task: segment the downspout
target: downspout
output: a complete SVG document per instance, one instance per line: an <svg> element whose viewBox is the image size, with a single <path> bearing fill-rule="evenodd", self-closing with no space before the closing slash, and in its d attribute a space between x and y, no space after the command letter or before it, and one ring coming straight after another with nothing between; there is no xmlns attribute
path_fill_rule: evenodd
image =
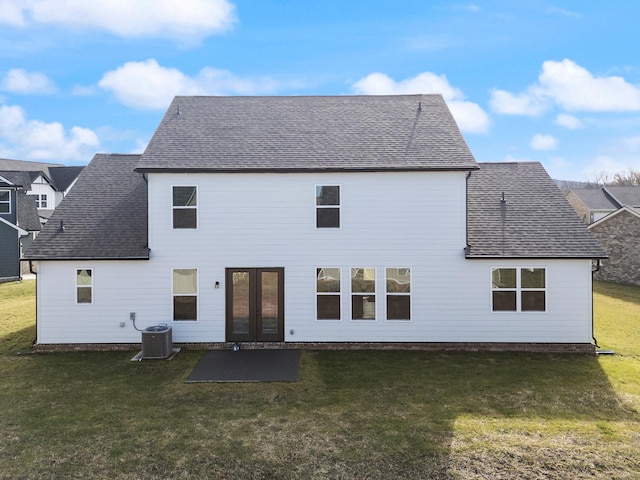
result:
<svg viewBox="0 0 640 480"><path fill-rule="evenodd" d="M468 234L469 203L468 196L468 182L470 177L472 173L472 170L469 170L467 174L465 186L465 246L464 250L465 254L465 257L470 254L470 248Z"/></svg>
<svg viewBox="0 0 640 480"><path fill-rule="evenodd" d="M592 297L591 295L592 306L591 310L592 316L591 326L592 332L592 339L596 348L600 348L596 339L594 330L595 326L594 319L594 301L593 288L594 274L600 270L601 266L601 259L597 258L596 265L595 269L592 269Z"/></svg>
<svg viewBox="0 0 640 480"><path fill-rule="evenodd" d="M32 346L35 346L37 342L38 328L38 281L37 270L34 270L33 260L29 260L29 269L30 273L36 276L35 283L35 295L36 301L35 316L36 336L33 341Z"/></svg>

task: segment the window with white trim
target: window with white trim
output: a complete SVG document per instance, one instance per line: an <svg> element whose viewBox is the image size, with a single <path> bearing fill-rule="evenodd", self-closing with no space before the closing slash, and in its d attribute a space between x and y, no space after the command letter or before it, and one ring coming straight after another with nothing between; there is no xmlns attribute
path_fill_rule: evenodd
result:
<svg viewBox="0 0 640 480"><path fill-rule="evenodd" d="M47 194L36 194L35 197L36 205L38 209L46 209L48 205L48 198Z"/></svg>
<svg viewBox="0 0 640 480"><path fill-rule="evenodd" d="M197 269L173 269L172 275L173 317L173 321L197 321L198 299L198 280Z"/></svg>
<svg viewBox="0 0 640 480"><path fill-rule="evenodd" d="M317 314L316 318L319 320L341 320L341 268L317 268L316 277L316 307Z"/></svg>
<svg viewBox="0 0 640 480"><path fill-rule="evenodd" d="M0 190L0 214L11 214L11 190Z"/></svg>
<svg viewBox="0 0 640 480"><path fill-rule="evenodd" d="M173 229L197 229L197 186L174 186L172 190L173 222Z"/></svg>
<svg viewBox="0 0 640 480"><path fill-rule="evenodd" d="M76 269L76 304L93 304L93 269L89 268L90 269Z"/></svg>
<svg viewBox="0 0 640 480"><path fill-rule="evenodd" d="M316 186L316 228L340 228L340 186L332 185L324 185L322 186Z"/></svg>
<svg viewBox="0 0 640 480"><path fill-rule="evenodd" d="M533 311L546 311L546 268L518 268L510 267L508 268L492 268L492 311L518 311L522 312Z"/></svg>
<svg viewBox="0 0 640 480"><path fill-rule="evenodd" d="M376 320L376 302L375 285L376 273L375 268L367 267L365 268L351 268L351 288L352 310L352 320Z"/></svg>
<svg viewBox="0 0 640 480"><path fill-rule="evenodd" d="M409 268L386 268L386 308L387 320L411 320L411 272Z"/></svg>

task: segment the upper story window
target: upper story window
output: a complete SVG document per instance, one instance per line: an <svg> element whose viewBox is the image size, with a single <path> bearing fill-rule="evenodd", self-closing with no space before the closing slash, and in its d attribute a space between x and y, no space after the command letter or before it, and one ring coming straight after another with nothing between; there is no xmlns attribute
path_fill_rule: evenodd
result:
<svg viewBox="0 0 640 480"><path fill-rule="evenodd" d="M7 214L11 213L11 194L10 190L0 190L0 214Z"/></svg>
<svg viewBox="0 0 640 480"><path fill-rule="evenodd" d="M174 186L172 198L173 212L173 229L193 229L197 228L197 186Z"/></svg>
<svg viewBox="0 0 640 480"><path fill-rule="evenodd" d="M324 185L322 186L316 186L316 228L340 228L340 186L332 185Z"/></svg>
<svg viewBox="0 0 640 480"><path fill-rule="evenodd" d="M47 194L36 194L35 197L36 205L38 209L46 209L48 205L48 199Z"/></svg>
<svg viewBox="0 0 640 480"><path fill-rule="evenodd" d="M546 269L542 268L492 268L492 311L546 311Z"/></svg>

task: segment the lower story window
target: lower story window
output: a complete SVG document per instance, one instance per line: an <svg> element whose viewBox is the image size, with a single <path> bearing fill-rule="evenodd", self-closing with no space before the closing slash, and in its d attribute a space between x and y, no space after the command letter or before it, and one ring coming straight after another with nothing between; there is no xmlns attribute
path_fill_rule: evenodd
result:
<svg viewBox="0 0 640 480"><path fill-rule="evenodd" d="M89 304L93 303L93 297L92 293L93 287L93 269L76 269L76 303L81 304Z"/></svg>
<svg viewBox="0 0 640 480"><path fill-rule="evenodd" d="M386 268L386 288L387 320L411 320L411 299L410 295L411 289L411 274L409 268Z"/></svg>
<svg viewBox="0 0 640 480"><path fill-rule="evenodd" d="M317 268L316 284L317 320L341 320L341 282L340 280L341 272L340 268Z"/></svg>
<svg viewBox="0 0 640 480"><path fill-rule="evenodd" d="M546 268L492 268L492 311L546 311Z"/></svg>
<svg viewBox="0 0 640 480"><path fill-rule="evenodd" d="M376 275L375 268L351 268L352 317L353 320L376 320L376 314L375 275Z"/></svg>
<svg viewBox="0 0 640 480"><path fill-rule="evenodd" d="M173 321L193 321L197 320L197 282L197 269L173 269Z"/></svg>

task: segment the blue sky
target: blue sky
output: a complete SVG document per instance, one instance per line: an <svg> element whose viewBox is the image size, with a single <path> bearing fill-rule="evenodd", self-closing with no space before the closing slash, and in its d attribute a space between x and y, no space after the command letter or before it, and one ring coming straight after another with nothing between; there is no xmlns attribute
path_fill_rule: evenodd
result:
<svg viewBox="0 0 640 480"><path fill-rule="evenodd" d="M141 153L174 95L317 95L443 93L477 161L541 161L555 179L592 180L599 175L640 168L640 1L571 1L501 0L468 2L413 0L320 1L232 0L0 0L0 158L87 164L95 153Z"/></svg>

